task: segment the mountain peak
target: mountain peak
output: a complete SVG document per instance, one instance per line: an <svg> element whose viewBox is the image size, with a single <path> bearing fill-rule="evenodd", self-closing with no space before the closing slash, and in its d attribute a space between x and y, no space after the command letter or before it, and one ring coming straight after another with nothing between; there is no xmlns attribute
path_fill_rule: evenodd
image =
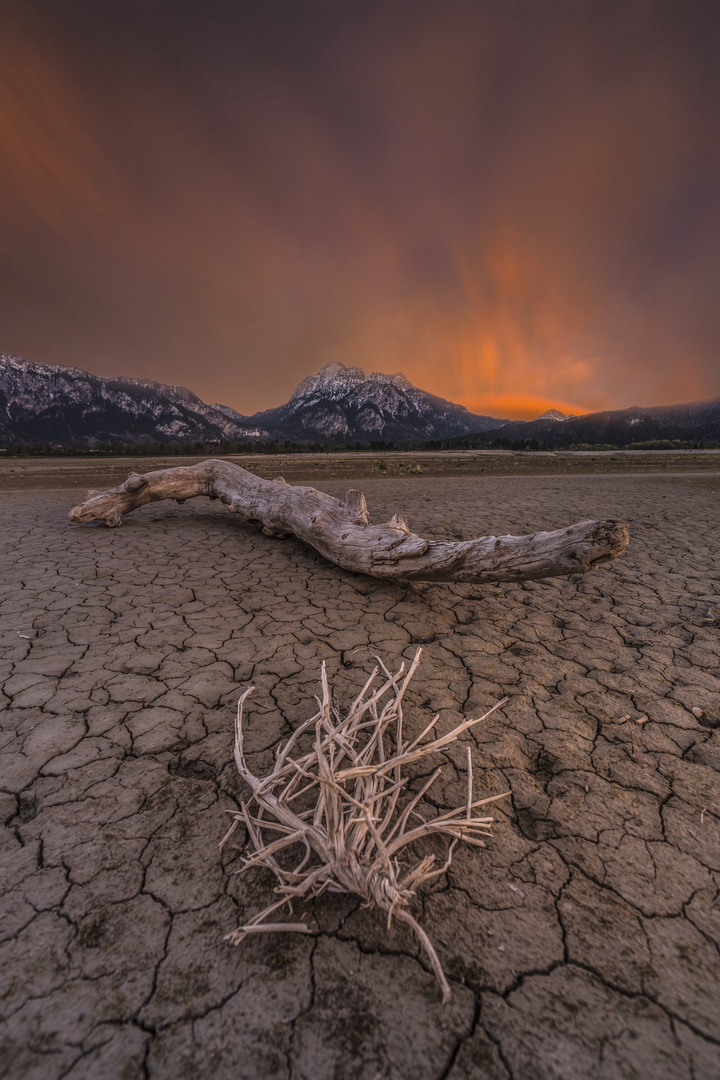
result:
<svg viewBox="0 0 720 1080"><path fill-rule="evenodd" d="M344 386L359 384L364 381L367 377L361 369L354 367L349 367L339 362L329 362L318 371L305 377L297 386L291 397L291 401L306 397L319 391L328 389L337 384Z"/></svg>
<svg viewBox="0 0 720 1080"><path fill-rule="evenodd" d="M549 409L534 419L539 420L564 421L571 418L571 417L555 409Z"/></svg>
<svg viewBox="0 0 720 1080"><path fill-rule="evenodd" d="M320 393L324 395L344 394L367 383L369 388L392 386L404 391L416 389L402 373L389 374L378 372L367 374L360 368L346 365L336 360L326 364L318 371L308 376L301 381L291 396L291 401L296 401Z"/></svg>
<svg viewBox="0 0 720 1080"><path fill-rule="evenodd" d="M502 421L472 415L464 408L418 389L400 372L389 374L377 371L367 374L361 369L335 361L327 364L300 382L287 405L258 414L258 422L267 427L288 433L294 438L333 441L357 440L408 441L450 437L501 425Z"/></svg>

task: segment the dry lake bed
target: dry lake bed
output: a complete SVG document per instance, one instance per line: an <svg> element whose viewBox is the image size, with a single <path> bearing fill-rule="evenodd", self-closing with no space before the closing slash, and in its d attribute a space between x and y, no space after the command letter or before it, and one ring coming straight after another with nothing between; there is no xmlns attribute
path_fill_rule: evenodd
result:
<svg viewBox="0 0 720 1080"><path fill-rule="evenodd" d="M418 533L453 538L553 528L586 518L621 517L630 525L631 545L616 562L584 577L502 586L405 585L345 574L296 541L267 538L205 500L145 507L116 529L69 524L66 511L83 495L69 475L42 488L16 479L3 494L0 536L0 801L3 823L0 971L0 1075L38 1080L185 1080L510 1080L716 1080L720 1071L720 472L706 473L370 477L362 482L375 521L404 510ZM424 658L406 699L409 731L417 734L438 711L440 733L507 696L510 701L469 735L477 793L511 793L492 808L497 824L486 849L457 849L452 868L424 893L416 915L435 943L454 993L446 1007L413 937L348 897L327 895L294 911L312 927L312 935L258 935L233 949L223 938L273 899L274 879L265 870L237 876L246 837L238 835L220 852L230 810L246 797L232 759L234 704L249 683L248 748L254 771L266 769L280 740L316 709L320 663L326 660L340 708L363 683L377 653L390 667L412 657L421 645ZM454 807L465 799L465 747L449 751L432 807ZM312 474L312 483L338 496L348 484Z"/></svg>

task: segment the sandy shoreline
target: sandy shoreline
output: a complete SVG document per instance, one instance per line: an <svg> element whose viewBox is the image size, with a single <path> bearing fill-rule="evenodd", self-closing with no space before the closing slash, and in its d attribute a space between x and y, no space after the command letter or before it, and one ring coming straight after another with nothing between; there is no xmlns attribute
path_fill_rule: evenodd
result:
<svg viewBox="0 0 720 1080"><path fill-rule="evenodd" d="M2 1051L11 1075L47 1080L125 1075L158 1078L409 1078L644 1077L709 1080L717 1075L720 1004L718 890L720 882L720 628L707 612L720 602L720 458L701 457L714 465L702 476L649 474L524 476L367 476L362 483L375 521L405 511L414 530L432 537L534 531L593 517L622 517L630 527L631 545L616 563L583 577L496 587L405 585L345 574L299 543L263 537L206 500L143 508L117 530L70 525L65 514L90 482L84 461L51 477L55 491L41 490L1 462L0 699L3 708L0 789L4 834ZM407 707L411 732L439 710L441 731L508 695L510 703L477 729L471 744L478 791L513 793L495 812L497 826L486 850L459 850L452 871L425 894L418 916L436 944L454 993L446 1008L409 932L392 929L348 897L326 896L304 908L313 936L259 937L231 950L222 937L270 901L273 882L265 873L236 877L242 846L218 852L228 809L243 797L232 762L232 721L235 699L251 680L250 749L258 768L314 703L320 663L326 659L341 702L360 686L376 652L392 666L421 646L425 652ZM447 807L463 799L464 749L451 752L434 801ZM339 478L303 477L337 496L347 485ZM140 463L123 458L117 482Z"/></svg>

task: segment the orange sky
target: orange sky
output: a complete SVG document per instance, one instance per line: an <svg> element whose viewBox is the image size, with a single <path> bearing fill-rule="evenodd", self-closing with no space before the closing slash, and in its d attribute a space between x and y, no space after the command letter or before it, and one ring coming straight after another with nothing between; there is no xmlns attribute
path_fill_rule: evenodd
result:
<svg viewBox="0 0 720 1080"><path fill-rule="evenodd" d="M308 2L142 4L137 0L89 5L78 0L9 0L0 17L0 349L109 375L121 373L188 385L208 401L221 401L246 413L281 404L303 376L332 360L386 372L403 371L413 383L481 413L526 418L552 407L568 412L692 400L720 395L719 235L717 21L712 5L700 3L589 3L352 2L331 7Z"/></svg>

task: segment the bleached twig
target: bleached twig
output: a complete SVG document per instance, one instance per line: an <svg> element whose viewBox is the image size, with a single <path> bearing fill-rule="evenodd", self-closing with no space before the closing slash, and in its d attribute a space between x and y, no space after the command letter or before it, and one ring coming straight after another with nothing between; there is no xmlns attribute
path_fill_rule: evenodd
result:
<svg viewBox="0 0 720 1080"><path fill-rule="evenodd" d="M321 671L322 696L317 713L299 726L277 753L270 773L258 778L249 769L244 753L243 708L252 686L238 699L234 756L238 772L253 792L251 802L260 807L255 817L243 803L223 844L238 823L244 824L254 850L241 869L263 864L275 874L280 898L226 938L237 945L250 933L277 931L311 932L304 923L266 923L264 919L294 898L319 896L324 891L353 893L386 912L389 926L394 915L410 925L423 948L442 991L443 1002L449 1000L450 988L430 938L407 910L419 887L448 870L457 841L484 847L481 836L489 831L493 818L473 816L473 811L508 794L474 800L471 754L467 748L468 784L465 806L425 819L418 811L419 802L442 771L442 764L404 806L398 806L408 779L400 775L404 765L441 751L508 701L504 698L479 718L464 721L446 734L423 744L439 719L438 713L417 739L404 745L402 699L419 663L422 650L418 650L406 674L404 663L394 675L379 661L385 680L373 690L379 668L375 668L343 719L334 707L324 662ZM434 869L435 855L429 855L402 871L397 857L407 846L436 833L452 838L444 864ZM276 857L300 844L305 852L292 869L282 866ZM411 817L421 822L408 829ZM273 838L266 840L264 830L270 830Z"/></svg>

